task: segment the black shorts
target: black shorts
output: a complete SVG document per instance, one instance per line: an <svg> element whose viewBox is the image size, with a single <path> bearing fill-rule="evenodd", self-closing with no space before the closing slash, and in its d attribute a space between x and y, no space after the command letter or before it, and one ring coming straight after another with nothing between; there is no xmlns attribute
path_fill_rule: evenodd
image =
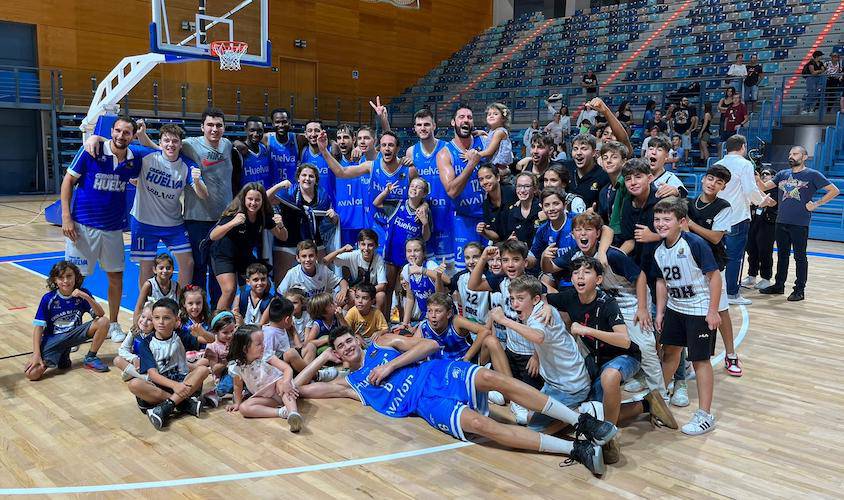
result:
<svg viewBox="0 0 844 500"><path fill-rule="evenodd" d="M505 349L509 364L513 377L539 390L545 385L545 382L540 375L534 377L529 374L527 369L527 365L531 357L530 355L517 354Z"/></svg>
<svg viewBox="0 0 844 500"><path fill-rule="evenodd" d="M716 331L710 329L704 316L695 316L683 314L667 308L663 322L662 332L660 342L665 345L688 347L688 353L687 360L692 361L700 361L707 360L715 353Z"/></svg>

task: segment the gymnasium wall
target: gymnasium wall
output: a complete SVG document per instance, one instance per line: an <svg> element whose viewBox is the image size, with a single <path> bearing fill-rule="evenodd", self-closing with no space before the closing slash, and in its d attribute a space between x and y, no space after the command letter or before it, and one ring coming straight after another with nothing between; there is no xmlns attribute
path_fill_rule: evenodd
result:
<svg viewBox="0 0 844 500"><path fill-rule="evenodd" d="M383 96L397 95L429 70L492 24L492 0L422 0L420 10L401 9L384 3L371 3L358 0L271 0L270 37L273 43L273 63L281 68L314 67L316 73L299 82L287 72L248 68L238 73L222 72L211 62L160 65L130 94L130 108L148 108L152 93L152 81L157 80L161 110L181 110L180 85L187 81L188 111L199 111L207 104L206 87L210 84L214 89L214 104L234 113L235 89L241 87L242 113L263 113L265 89L269 91L270 106L290 104L290 92L297 92L297 116L303 118L313 114L313 101L308 94L311 80L320 98L320 117L330 119L336 118L337 98L341 99L344 120L357 118L357 98L361 96L364 121L368 116L368 98L379 93ZM65 101L68 105L88 105L91 95L91 75L101 78L124 56L149 52L148 28L151 2L143 0L30 0L26 2L0 2L0 19L37 25L38 66L62 69ZM293 39L306 39L307 47L301 50L293 46ZM359 71L359 80L352 79L352 70Z"/></svg>

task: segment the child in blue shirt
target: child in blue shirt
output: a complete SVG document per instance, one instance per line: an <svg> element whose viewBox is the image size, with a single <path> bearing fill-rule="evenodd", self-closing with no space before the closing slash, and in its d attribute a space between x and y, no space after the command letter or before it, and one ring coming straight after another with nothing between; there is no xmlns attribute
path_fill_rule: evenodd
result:
<svg viewBox="0 0 844 500"><path fill-rule="evenodd" d="M40 379L48 367L69 368L71 364L70 355L71 348L85 343L89 338L93 339L91 347L84 359L83 363L86 369L105 373L110 370L96 355L108 332L109 322L101 305L96 302L88 291L81 287L83 278L78 266L66 261L61 261L54 265L47 280L48 292L42 298L35 315L33 338L33 354L30 362L25 369L25 376L32 381ZM93 315L93 320L82 323L84 313Z"/></svg>

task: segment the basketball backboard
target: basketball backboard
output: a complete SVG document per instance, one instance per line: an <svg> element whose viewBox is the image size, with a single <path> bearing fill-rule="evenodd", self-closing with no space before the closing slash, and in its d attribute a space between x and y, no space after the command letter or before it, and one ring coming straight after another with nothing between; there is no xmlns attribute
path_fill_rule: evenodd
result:
<svg viewBox="0 0 844 500"><path fill-rule="evenodd" d="M210 43L216 41L239 41L248 43L248 49L241 59L242 64L257 66L271 66L271 44L268 38L268 0L152 0L152 22L150 26L151 52L165 54L168 61L174 62L195 59L205 59L218 60L217 56L211 54Z"/></svg>

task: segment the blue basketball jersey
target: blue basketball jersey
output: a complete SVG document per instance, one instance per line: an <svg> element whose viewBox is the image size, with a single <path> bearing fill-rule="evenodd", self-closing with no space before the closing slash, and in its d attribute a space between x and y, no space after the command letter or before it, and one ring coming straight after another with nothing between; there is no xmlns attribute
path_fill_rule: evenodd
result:
<svg viewBox="0 0 844 500"><path fill-rule="evenodd" d="M425 274L410 274L407 264L402 271L402 276L409 284L410 290L414 297L418 308L420 312L420 317L425 318L427 311L427 299L436 292L436 284L430 277ZM437 269L437 264L430 260L425 262L424 267L427 269Z"/></svg>
<svg viewBox="0 0 844 500"><path fill-rule="evenodd" d="M480 185L477 175L473 174L471 178L457 198L452 199L452 203L458 216L478 219L483 216L483 211L482 206L485 196L484 192ZM451 156L455 177L459 176L463 172L467 165L467 161L461 157L462 150L451 141L446 145ZM483 150L483 143L480 137L475 137L472 144L472 149Z"/></svg>
<svg viewBox="0 0 844 500"><path fill-rule="evenodd" d="M437 154L448 143L438 139L434 151L429 155L425 154L421 142L413 145L412 154L413 162L421 178L428 182L430 190L428 197L428 201L431 208L431 224L432 234L426 245L428 255L432 255L438 259L453 259L453 253L449 243L452 224L453 210L451 199L446 192L445 188L440 179L436 161Z"/></svg>
<svg viewBox="0 0 844 500"><path fill-rule="evenodd" d="M59 335L68 333L83 323L83 313L92 314L92 309L89 303L81 298L61 295L58 290L52 290L43 295L36 312L32 325L44 327L42 340L54 335ZM90 295L89 290L81 289Z"/></svg>
<svg viewBox="0 0 844 500"><path fill-rule="evenodd" d="M280 182L284 180L289 180L296 183L295 174L298 164L299 155L296 134L288 131L287 141L283 144L279 142L275 133L269 136L268 143L273 170L274 182Z"/></svg>
<svg viewBox="0 0 844 500"><path fill-rule="evenodd" d="M529 253L539 260L546 248L552 244L556 245L558 249L558 256L562 255L570 249L576 247L576 243L572 235L572 230L571 225L573 218L572 214L567 214L566 219L561 229L555 230L549 221L544 222L536 231Z"/></svg>
<svg viewBox="0 0 844 500"><path fill-rule="evenodd" d="M271 163L269 149L259 142L259 150L256 154L250 147L247 153L243 158L243 174L241 180L241 187L251 182L257 182L263 185L266 190L272 187L275 179Z"/></svg>
<svg viewBox="0 0 844 500"><path fill-rule="evenodd" d="M324 189L327 195L329 196L333 203L336 198L336 179L333 173L330 169L326 161L322 156L320 152L312 153L310 147L306 146L302 153L302 163L307 163L315 165L319 172L319 186Z"/></svg>
<svg viewBox="0 0 844 500"><path fill-rule="evenodd" d="M400 356L403 353L390 347L379 346L376 342L372 342L364 353L364 361L363 366L347 375L347 380L350 385L357 393L364 404L372 407L377 412L392 417L404 417L414 413L419 399L423 390L426 376L431 367L431 363L416 363L399 368L391 374L378 386L370 384L368 380L371 371L378 366L383 365Z"/></svg>
<svg viewBox="0 0 844 500"><path fill-rule="evenodd" d="M387 218L386 223L385 261L398 267L400 267L407 263L406 257L405 246L407 240L415 238L421 238L423 233L423 228L416 216L416 210L410 207L410 202L407 200L400 204L393 214Z"/></svg>
<svg viewBox="0 0 844 500"><path fill-rule="evenodd" d="M386 196L385 203L395 206L400 202L407 199L409 184L409 167L400 164L398 169L394 172L390 173L386 171L383 165L383 159L380 152L374 161L370 175L369 194L369 201L370 203L384 190L388 183L394 182L398 181L399 185Z"/></svg>
<svg viewBox="0 0 844 500"><path fill-rule="evenodd" d="M432 359L437 359L462 360L468 350L471 346L467 337L460 336L453 324L453 321L450 321L444 333L437 333L426 319L420 323L419 327L422 335L425 338L434 340L443 348L436 354L431 356Z"/></svg>
<svg viewBox="0 0 844 500"><path fill-rule="evenodd" d="M366 228L367 226L364 204L364 196L367 192L369 181L368 175L356 178L348 179L336 178L336 197L335 208L340 218L340 226L344 229L359 229ZM349 160L341 156L339 163L345 168L350 166L357 165L357 161Z"/></svg>

